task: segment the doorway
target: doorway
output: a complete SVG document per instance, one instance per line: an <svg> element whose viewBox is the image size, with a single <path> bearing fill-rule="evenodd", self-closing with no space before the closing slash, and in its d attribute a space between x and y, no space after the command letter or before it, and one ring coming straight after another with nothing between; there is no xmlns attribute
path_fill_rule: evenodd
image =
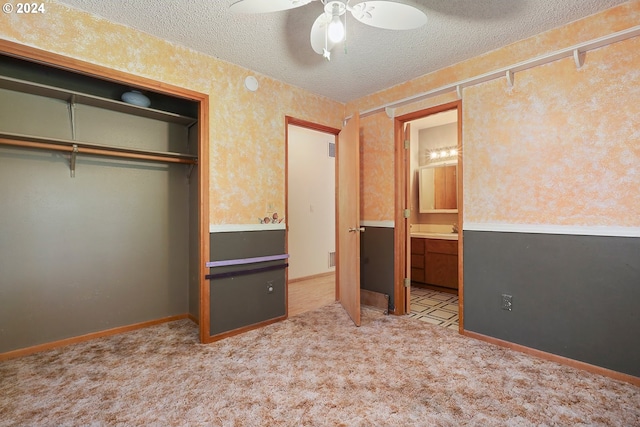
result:
<svg viewBox="0 0 640 427"><path fill-rule="evenodd" d="M398 193L396 200L396 228L395 243L397 256L395 261L397 314L407 314L426 322L463 330L462 241L462 208L461 101L457 101L395 118L396 146L396 178Z"/></svg>
<svg viewBox="0 0 640 427"><path fill-rule="evenodd" d="M337 300L336 281L336 232L335 228L336 174L336 140L339 130L287 117L286 122L286 171L285 214L287 227L286 240L286 251L290 255L287 276L287 316L294 316L332 303Z"/></svg>

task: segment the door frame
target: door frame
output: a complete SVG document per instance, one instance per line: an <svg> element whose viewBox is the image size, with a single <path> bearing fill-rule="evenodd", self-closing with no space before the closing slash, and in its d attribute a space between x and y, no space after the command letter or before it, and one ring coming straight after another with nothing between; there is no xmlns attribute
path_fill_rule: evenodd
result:
<svg viewBox="0 0 640 427"><path fill-rule="evenodd" d="M288 207L289 205L289 125L292 125L333 135L337 147L338 137L340 130L332 127L300 119L287 115L285 118L285 206L285 253L289 254L288 247L289 223L286 219L290 218L289 217ZM285 316L288 317L288 270L285 268ZM337 229L336 225L338 217L338 207L336 202L335 213L335 220L334 227L336 235L336 259L337 261L338 250ZM337 285L337 277L339 266L336 261L336 281L334 285L335 289L335 300L339 301L339 289ZM338 183L337 168L336 166L334 185L334 196L337 198Z"/></svg>
<svg viewBox="0 0 640 427"><path fill-rule="evenodd" d="M0 53L53 67L151 90L155 92L190 100L198 103L198 122L196 126L198 133L198 236L199 240L198 247L199 266L198 270L199 294L199 319L195 319L190 313L186 315L193 321L199 324L199 338L202 343L211 342L209 330L209 285L206 279L207 272L206 263L210 255L209 220L209 95L181 87L99 65L6 40L0 40Z"/></svg>
<svg viewBox="0 0 640 427"><path fill-rule="evenodd" d="M408 173L404 160L406 153L403 135L404 126L408 122L439 113L452 110L457 110L458 156L458 181L457 185L458 197L458 227L460 231L458 235L458 274L459 282L458 287L459 309L459 332L463 333L464 327L463 306L464 302L463 253L463 161L462 138L462 100L447 103L405 114L394 118L394 132L395 146L394 161L395 203L394 214L395 218L394 241L394 279L395 315L402 315L407 314L407 299L411 291L404 287L404 282L407 259L410 255L407 250L407 243L406 239L410 218L404 218L404 209L410 207L404 205L404 196L409 184L407 177Z"/></svg>

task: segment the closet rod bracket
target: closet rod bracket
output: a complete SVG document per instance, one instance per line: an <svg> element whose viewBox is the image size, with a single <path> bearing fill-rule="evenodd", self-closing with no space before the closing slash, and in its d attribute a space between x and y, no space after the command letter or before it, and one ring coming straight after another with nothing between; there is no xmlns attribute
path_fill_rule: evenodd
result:
<svg viewBox="0 0 640 427"><path fill-rule="evenodd" d="M192 164L188 165L187 178L189 184L191 180L191 177L193 170L195 166L195 164Z"/></svg>
<svg viewBox="0 0 640 427"><path fill-rule="evenodd" d="M76 101L76 97L75 95L71 95L70 99L68 101L68 105L70 120L71 132L72 140L76 140L76 122L75 113Z"/></svg>
<svg viewBox="0 0 640 427"><path fill-rule="evenodd" d="M70 159L70 175L73 179L75 176L76 159L78 151L78 146L77 144L73 144Z"/></svg>

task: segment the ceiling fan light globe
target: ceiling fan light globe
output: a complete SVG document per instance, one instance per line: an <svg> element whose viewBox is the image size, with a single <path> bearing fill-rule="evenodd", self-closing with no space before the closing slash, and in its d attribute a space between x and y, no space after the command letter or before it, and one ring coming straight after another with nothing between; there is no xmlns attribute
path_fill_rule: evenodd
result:
<svg viewBox="0 0 640 427"><path fill-rule="evenodd" d="M334 16L329 24L327 29L329 40L335 43L338 43L344 40L345 34L345 30L344 25L341 20L339 16Z"/></svg>

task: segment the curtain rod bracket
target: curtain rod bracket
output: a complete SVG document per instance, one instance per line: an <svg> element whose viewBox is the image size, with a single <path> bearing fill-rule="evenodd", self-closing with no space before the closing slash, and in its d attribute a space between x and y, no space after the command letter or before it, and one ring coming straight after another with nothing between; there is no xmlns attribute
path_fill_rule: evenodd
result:
<svg viewBox="0 0 640 427"><path fill-rule="evenodd" d="M506 72L506 76L509 88L512 88L514 85L514 72L511 70L507 70Z"/></svg>
<svg viewBox="0 0 640 427"><path fill-rule="evenodd" d="M388 117L392 119L395 118L395 108L389 107L385 107L385 112Z"/></svg>
<svg viewBox="0 0 640 427"><path fill-rule="evenodd" d="M573 49L573 55L575 63L577 69L580 69L584 64L586 53L587 52L581 52L577 49Z"/></svg>
<svg viewBox="0 0 640 427"><path fill-rule="evenodd" d="M463 96L462 95L462 86L458 84L457 86L456 84L456 92L459 99L462 100Z"/></svg>

